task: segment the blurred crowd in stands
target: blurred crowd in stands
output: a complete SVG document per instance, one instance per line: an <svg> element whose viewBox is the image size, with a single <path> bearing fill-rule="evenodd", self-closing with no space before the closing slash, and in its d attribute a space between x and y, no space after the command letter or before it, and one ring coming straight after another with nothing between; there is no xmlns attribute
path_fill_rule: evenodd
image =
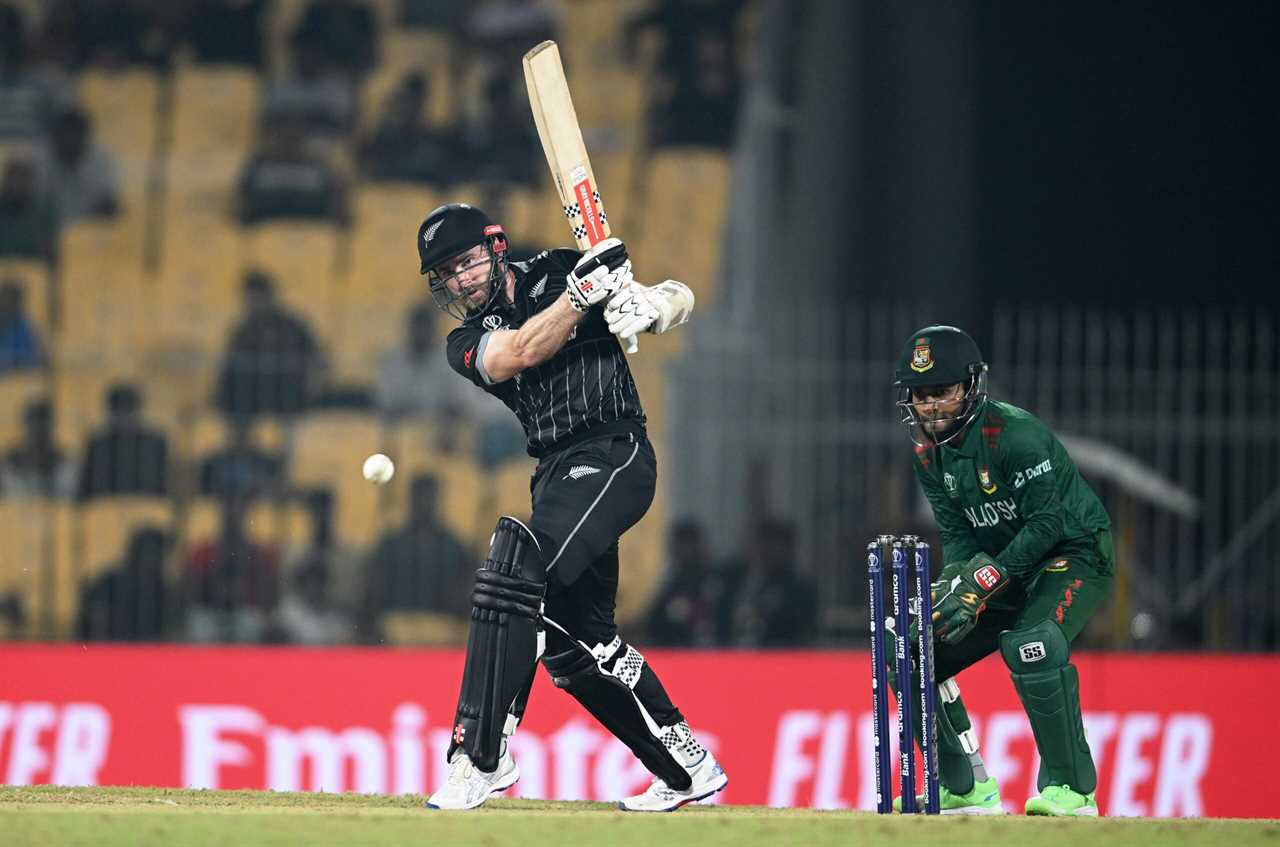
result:
<svg viewBox="0 0 1280 847"><path fill-rule="evenodd" d="M502 189L545 185L545 162L525 103L520 57L545 38L563 38L566 4L541 0L310 0L300 3L284 38L271 37L280 4L267 0L61 0L0 3L0 390L21 373L59 374L55 344L32 314L53 315L55 299L79 296L50 286L45 304L18 279L4 276L4 259L40 261L58 278L61 234L78 223L135 217L120 161L131 153L102 145L78 91L83 74L145 71L165 85L179 66L237 66L257 74L257 132L230 193L226 217L245 229L274 221L322 221L344 229L355 223L354 188L371 183L416 183L443 190L465 183ZM57 394L40 393L17 406L17 441L0 445L0 500L39 498L76 507L113 498L204 498L218 503L218 526L208 537L183 539L173 525L146 522L131 531L116 563L79 584L73 636L86 639L223 641L312 644L379 643L401 613L432 613L464 627L478 543L458 534L441 515L445 481L434 473L415 473L409 481L404 521L358 549L339 538L334 490L292 482L289 439L267 445L260 436L263 420L293 423L320 409L365 409L389 427L418 420L433 423L440 451L470 450L477 467L491 470L523 454L522 436L508 411L448 371L439 341L444 327L428 297L409 306L365 387L341 385L330 378L333 343L280 297L271 272L251 267L241 277L241 311L223 344L208 406L225 424L226 442L206 455L184 458L172 445L176 433L148 417L148 384L123 379L105 388L99 422L79 445L60 443ZM816 635L816 591L794 559L794 530L785 520L765 518L730 558L712 553L697 522L679 521L671 528L664 575L643 623L655 645L787 646L810 643ZM747 0L657 0L633 5L615 29L620 48L613 59L646 79L644 147L729 148L736 121L745 51L737 34ZM444 59L408 69L372 103L365 84L383 60L383 36L389 29L437 33ZM300 509L306 516L306 542L283 547L250 532L251 514L263 507ZM35 632L20 594L0 592L0 636ZM433 109L438 89L448 92L448 109Z"/></svg>

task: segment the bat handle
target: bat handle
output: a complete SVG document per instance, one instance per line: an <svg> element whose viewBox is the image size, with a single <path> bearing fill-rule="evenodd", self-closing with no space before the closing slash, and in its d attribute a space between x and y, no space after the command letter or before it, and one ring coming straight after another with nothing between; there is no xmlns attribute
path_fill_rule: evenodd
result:
<svg viewBox="0 0 1280 847"><path fill-rule="evenodd" d="M634 335L629 336L619 336L628 355L631 355L637 353L639 348L637 340Z"/></svg>

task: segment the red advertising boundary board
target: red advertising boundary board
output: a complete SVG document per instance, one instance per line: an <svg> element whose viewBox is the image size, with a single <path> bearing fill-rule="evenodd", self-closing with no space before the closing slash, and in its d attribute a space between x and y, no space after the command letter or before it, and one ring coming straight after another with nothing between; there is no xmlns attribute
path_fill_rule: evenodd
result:
<svg viewBox="0 0 1280 847"><path fill-rule="evenodd" d="M441 783L462 658L458 650L330 649L0 644L0 781L7 784L140 785L409 793L428 792ZM1271 782L1271 736L1259 737L1256 729L1273 714L1280 689L1280 657L1231 654L1078 654L1086 724L1099 773L1098 802L1107 815L1280 817ZM873 807L869 659L864 651L652 651L648 657L699 736L716 750L731 779L717 802L834 808ZM612 800L646 786L650 777L633 757L540 672L524 723L512 742L522 773L517 796ZM1002 662L992 656L959 679L990 772L999 779L1006 807L1017 812L1034 789L1037 761L1033 739Z"/></svg>

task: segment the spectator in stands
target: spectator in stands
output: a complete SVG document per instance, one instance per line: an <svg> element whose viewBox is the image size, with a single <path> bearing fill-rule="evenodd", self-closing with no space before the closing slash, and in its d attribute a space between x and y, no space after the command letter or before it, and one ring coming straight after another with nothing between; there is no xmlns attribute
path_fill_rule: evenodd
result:
<svg viewBox="0 0 1280 847"><path fill-rule="evenodd" d="M200 491L202 495L215 497L220 499L232 496L271 497L285 486L284 468L286 459L282 453L263 450L253 443L251 422L244 417L233 417L230 421L230 437L227 446L205 458L200 467Z"/></svg>
<svg viewBox="0 0 1280 847"><path fill-rule="evenodd" d="M624 26L622 42L628 61L635 60L635 47L644 42L645 36L651 33L660 39L660 49L657 64L660 68L688 67L696 51L696 41L702 34L710 34L731 44L736 44L736 30L747 0L659 0L649 8L628 20Z"/></svg>
<svg viewBox="0 0 1280 847"><path fill-rule="evenodd" d="M286 562L286 572L296 575L309 566L322 571L330 599L329 606L345 614L358 612L362 576L363 557L345 545L338 539L335 528L335 504L333 492L328 487L301 491L301 498L309 517L310 537L306 546L289 557Z"/></svg>
<svg viewBox="0 0 1280 847"><path fill-rule="evenodd" d="M165 564L172 545L172 535L159 527L145 526L132 533L125 557L119 565L87 583L81 590L79 619L77 629L79 638L85 640L130 641L159 641L164 639L176 616L172 595L165 579Z"/></svg>
<svg viewBox="0 0 1280 847"><path fill-rule="evenodd" d="M289 73L271 79L265 87L263 109L260 121L265 130L279 124L299 126L304 141L309 142L308 151L322 156L332 151L336 143L346 138L353 126L356 109L355 87L350 78L325 64L314 47L303 45L295 47L292 68Z"/></svg>
<svg viewBox="0 0 1280 847"><path fill-rule="evenodd" d="M460 136L462 161L459 170L459 177L465 180L517 184L534 188L538 185L545 167L541 145L531 122L511 122L507 116L517 114L521 105L515 101L515 82L511 77L499 73L485 85L482 102L463 128Z"/></svg>
<svg viewBox="0 0 1280 847"><path fill-rule="evenodd" d="M531 47L545 40L556 40L558 23L554 5L544 0L491 0L491 2L472 4L474 11L467 17L464 37L471 50L472 56L489 65L488 70L518 67L525 52Z"/></svg>
<svg viewBox="0 0 1280 847"><path fill-rule="evenodd" d="M30 152L42 148L55 111L69 101L66 92L54 84L44 75L35 72L28 63L28 46L26 41L23 16L18 9L5 5L0 7L0 144L21 144L28 147Z"/></svg>
<svg viewBox="0 0 1280 847"><path fill-rule="evenodd" d="M439 355L440 340L437 333L437 316L440 312L432 303L420 302L410 307L406 316L404 345L386 352L380 361L377 374L376 399L379 410L386 419L393 422L408 418L429 418L446 425L461 416L463 404L462 393L453 386L458 381Z"/></svg>
<svg viewBox="0 0 1280 847"><path fill-rule="evenodd" d="M0 182L0 256L14 256L34 258L50 261L55 257L59 227L55 206L50 197L39 186L35 162L30 155L14 154L7 159Z"/></svg>
<svg viewBox="0 0 1280 847"><path fill-rule="evenodd" d="M7 641L17 639L25 633L27 621L26 611L20 595L15 592L0 595L0 641Z"/></svg>
<svg viewBox="0 0 1280 847"><path fill-rule="evenodd" d="M21 441L9 450L0 466L0 496L31 496L70 499L75 495L78 469L74 460L53 441L53 410L48 400L41 399L29 403L23 414L24 433Z"/></svg>
<svg viewBox="0 0 1280 847"><path fill-rule="evenodd" d="M106 401L108 415L106 423L91 436L86 447L81 469L79 496L81 500L114 495L144 495L165 496L168 490L168 443L164 432L148 425L143 421L143 397L133 384L117 383L108 389Z"/></svg>
<svg viewBox="0 0 1280 847"><path fill-rule="evenodd" d="M458 82L466 77L466 65L475 55L475 51L469 43L466 32L467 20L475 4L473 0L399 0L399 22L403 28L428 30L438 35L442 61L435 66L442 77L442 90L452 93L454 102L450 104L449 114L457 114Z"/></svg>
<svg viewBox="0 0 1280 847"><path fill-rule="evenodd" d="M739 557L725 568L725 577L734 587L730 624L732 645L748 647L795 647L811 643L816 634L817 596L813 584L799 573L794 556L795 532L792 523L775 519L767 519L755 524L750 541Z"/></svg>
<svg viewBox="0 0 1280 847"><path fill-rule="evenodd" d="M373 12L367 4L344 0L312 0L292 36L292 44L295 49L304 48L314 53L327 66L340 69L354 78L361 76L375 65L378 59L377 24Z"/></svg>
<svg viewBox="0 0 1280 847"><path fill-rule="evenodd" d="M186 15L181 28L181 38L192 47L197 63L220 63L244 65L261 71L263 65L263 17L268 5L267 0L196 0Z"/></svg>
<svg viewBox="0 0 1280 847"><path fill-rule="evenodd" d="M669 538L667 573L648 613L647 626L649 642L657 646L689 646L706 647L722 645L727 641L729 633L729 601L732 593L722 573L713 568L702 525L692 520L682 520L671 527Z"/></svg>
<svg viewBox="0 0 1280 847"><path fill-rule="evenodd" d="M71 109L60 114L53 122L51 162L48 175L52 194L60 220L65 224L84 218L115 216L119 211L119 179L115 160L104 147L93 142L91 122L81 109Z"/></svg>
<svg viewBox="0 0 1280 847"><path fill-rule="evenodd" d="M655 87L655 101L653 105L652 139L654 146L696 146L726 149L731 145L736 124L741 85L728 38L714 33L701 33L694 40L693 65L659 69Z"/></svg>
<svg viewBox="0 0 1280 847"><path fill-rule="evenodd" d="M264 126L258 149L247 163L239 181L236 216L242 225L248 226L274 219L320 219L344 225L349 220L346 186L334 168L322 159L306 151L302 128L297 120L278 118Z"/></svg>
<svg viewBox="0 0 1280 847"><path fill-rule="evenodd" d="M7 372L38 367L45 363L45 353L37 332L26 314L24 290L19 282L12 280L0 281L0 377Z"/></svg>
<svg viewBox="0 0 1280 847"><path fill-rule="evenodd" d="M687 145L719 147L729 147L735 125L741 85L737 67L737 28L745 0L661 0L649 10L636 16L625 25L623 43L634 54L634 46L643 42L644 34L652 32L660 38L661 46L654 68L655 76L649 108L650 143L659 146Z"/></svg>
<svg viewBox="0 0 1280 847"><path fill-rule="evenodd" d="M62 32L70 42L70 60L74 69L81 70L90 65L114 68L129 65L167 66L173 45L167 15L157 13L166 5L144 3L134 0L56 0L50 6L46 19L46 28Z"/></svg>
<svg viewBox="0 0 1280 847"><path fill-rule="evenodd" d="M366 566L364 617L371 618L388 611L410 610L439 612L459 616L468 615L475 562L461 541L443 522L438 514L439 481L434 475L422 474L411 481L409 517L405 524L382 536ZM366 623L361 630L367 633L377 630Z"/></svg>
<svg viewBox="0 0 1280 847"><path fill-rule="evenodd" d="M443 35L461 38L468 17L475 4L474 0L399 0L398 23L405 28L429 30Z"/></svg>
<svg viewBox="0 0 1280 847"><path fill-rule="evenodd" d="M185 619L187 639L200 643L221 642L255 643L267 638L278 598L279 553L275 548L251 540L246 531L246 514L252 498L242 496L229 496L222 502L222 524L217 537L197 544L191 551L184 569L185 591L191 605Z"/></svg>
<svg viewBox="0 0 1280 847"><path fill-rule="evenodd" d="M232 331L222 365L216 395L216 406L231 419L249 419L262 414L295 415L309 408L324 383L325 362L317 341L305 321L280 304L275 297L271 279L259 270L246 275L244 286L245 315Z"/></svg>
<svg viewBox="0 0 1280 847"><path fill-rule="evenodd" d="M385 181L411 181L444 184L453 176L451 172L453 164L448 136L428 127L425 113L429 91L429 76L416 70L405 75L388 96L374 132L361 146L359 154L360 171L367 179Z"/></svg>
<svg viewBox="0 0 1280 847"><path fill-rule="evenodd" d="M329 572L322 564L310 563L293 572L290 588L285 594L277 611L277 625L283 640L289 643L312 645L327 645L351 642L354 631L352 623L348 616L332 604L328 589Z"/></svg>
<svg viewBox="0 0 1280 847"><path fill-rule="evenodd" d="M433 421L438 429L437 449L452 450L463 426L476 433L477 460L489 468L524 452L525 436L504 405L488 395L471 390L454 375L438 353L437 318L439 311L432 303L422 302L411 307L407 314L404 346L386 352L379 365L376 388L377 405L385 419L392 424L411 419L421 419Z"/></svg>

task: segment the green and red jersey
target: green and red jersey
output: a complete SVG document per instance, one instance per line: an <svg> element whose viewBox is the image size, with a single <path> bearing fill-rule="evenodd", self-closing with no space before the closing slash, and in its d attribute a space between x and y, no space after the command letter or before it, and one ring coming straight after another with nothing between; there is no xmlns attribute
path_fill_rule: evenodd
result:
<svg viewBox="0 0 1280 847"><path fill-rule="evenodd" d="M1098 497L1082 478L1070 456L1049 428L1026 410L990 399L959 440L941 446L916 447L915 469L942 533L945 563L966 562L981 551L993 557L1015 579L1031 578L1047 560L1083 555L1097 561L1098 532L1110 529L1110 519ZM1100 564L1109 571L1109 561Z"/></svg>

